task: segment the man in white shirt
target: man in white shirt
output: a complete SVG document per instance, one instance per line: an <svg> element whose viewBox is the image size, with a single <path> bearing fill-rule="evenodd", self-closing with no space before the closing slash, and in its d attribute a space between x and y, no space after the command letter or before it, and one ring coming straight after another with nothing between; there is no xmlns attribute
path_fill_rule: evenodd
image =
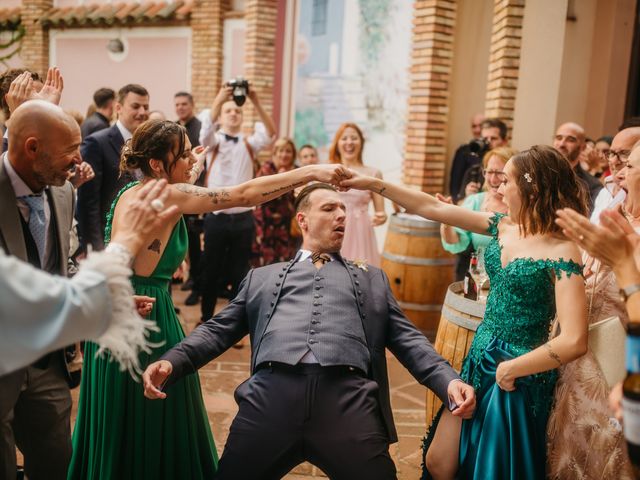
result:
<svg viewBox="0 0 640 480"><path fill-rule="evenodd" d="M77 210L78 230L81 248L85 249L90 244L94 250L102 250L104 246L104 230L106 223L106 216L117 193L123 186L134 179L131 175L124 173L120 175L119 167L121 149L125 142L130 139L138 126L148 119L149 107L149 94L145 88L136 84L127 84L119 90L116 105L117 121L112 127L101 130L85 138L80 149L83 159L93 167L96 176L78 189L78 205Z"/></svg>
<svg viewBox="0 0 640 480"><path fill-rule="evenodd" d="M604 187L599 193L594 202L594 209L590 219L592 223L599 224L600 213L604 210L613 208L624 201L626 197L626 192L620 186L621 179L617 174L623 168L627 161L630 153L634 146L640 139L640 127L630 127L619 131L614 138L607 156L611 172L611 175L604 179Z"/></svg>
<svg viewBox="0 0 640 480"><path fill-rule="evenodd" d="M221 88L212 105L212 109L203 111L200 115L202 126L200 132L200 145L209 148L206 164L205 186L212 189L240 184L253 178L255 161L258 152L270 144L275 134L275 126L271 118L260 104L257 93L250 87L248 94L262 122L256 122L252 135L245 137L242 132L243 111L232 99L232 88L225 84ZM219 211L205 216L204 223L204 253L202 261L201 278L202 294L201 321L205 321L213 316L217 298L217 289L221 279L228 280L232 286L232 295L235 296L239 283L248 271L252 244L255 234L255 227L251 209L238 207ZM219 128L215 122L219 117ZM227 265L229 271L224 271Z"/></svg>

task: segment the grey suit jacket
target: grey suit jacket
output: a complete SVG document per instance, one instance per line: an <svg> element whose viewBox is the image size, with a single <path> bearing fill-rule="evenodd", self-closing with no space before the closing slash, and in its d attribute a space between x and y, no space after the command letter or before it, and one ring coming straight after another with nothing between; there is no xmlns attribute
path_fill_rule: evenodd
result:
<svg viewBox="0 0 640 480"><path fill-rule="evenodd" d="M20 214L16 201L16 197L8 175L4 168L2 160L0 163L0 204L2 208L2 215L0 215L0 246L7 254L12 255L24 261L28 261L25 239L23 233L20 218ZM70 238L75 202L72 185L67 181L62 187L49 187L49 198L51 213L55 216L58 240L59 255L61 268L58 273L64 276L67 272L67 262L69 257L70 243Z"/></svg>
<svg viewBox="0 0 640 480"><path fill-rule="evenodd" d="M413 324L404 315L391 291L388 279L381 269L369 266L367 271L360 269L349 262L344 262L347 269L358 274L357 287L353 275L351 279L358 298L358 303L371 360L368 376L379 384L378 398L390 441L397 442L397 436L391 409L385 351L387 347L421 384L433 390L444 403L448 404L447 388L450 382L460 377L453 369L435 350L431 344ZM255 361L263 334L278 303L287 274L293 262L275 264L251 270L241 284L239 293L225 309L199 327L180 343L163 355L162 359L170 361L173 367L170 383L198 369L227 350L245 335L250 333L252 353L251 372L255 372Z"/></svg>

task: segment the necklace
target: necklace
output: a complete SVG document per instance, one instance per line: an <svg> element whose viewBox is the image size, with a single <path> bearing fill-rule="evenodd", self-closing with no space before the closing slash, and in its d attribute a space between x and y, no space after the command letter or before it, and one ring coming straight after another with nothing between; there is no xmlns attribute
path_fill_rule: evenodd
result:
<svg viewBox="0 0 640 480"><path fill-rule="evenodd" d="M621 210L624 216L629 222L629 223L633 225L638 224L639 221L640 223L640 214L639 216L635 216L628 212L624 205L624 203L621 207Z"/></svg>

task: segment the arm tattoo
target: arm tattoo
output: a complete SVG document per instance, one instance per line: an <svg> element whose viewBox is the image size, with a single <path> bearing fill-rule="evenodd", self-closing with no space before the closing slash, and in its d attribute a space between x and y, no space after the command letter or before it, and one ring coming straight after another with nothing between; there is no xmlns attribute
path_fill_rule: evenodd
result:
<svg viewBox="0 0 640 480"><path fill-rule="evenodd" d="M212 190L205 188L191 185L187 184L177 184L176 189L181 192L198 197L209 197L214 205L230 202L231 200L231 196L229 192L225 190Z"/></svg>
<svg viewBox="0 0 640 480"><path fill-rule="evenodd" d="M555 360L558 364L560 367L563 364L561 359L559 355L552 350L552 348L549 343L545 343L544 345L545 347L548 351L549 356Z"/></svg>
<svg viewBox="0 0 640 480"><path fill-rule="evenodd" d="M160 253L161 243L159 239L154 239L150 245L148 246L148 250L152 251L159 254Z"/></svg>
<svg viewBox="0 0 640 480"><path fill-rule="evenodd" d="M378 193L378 194L382 195L383 193L386 189L386 187L382 187Z"/></svg>
<svg viewBox="0 0 640 480"><path fill-rule="evenodd" d="M286 186L279 187L270 191L263 192L261 195L265 197L275 193L277 193L294 189L304 184L304 182L300 181Z"/></svg>

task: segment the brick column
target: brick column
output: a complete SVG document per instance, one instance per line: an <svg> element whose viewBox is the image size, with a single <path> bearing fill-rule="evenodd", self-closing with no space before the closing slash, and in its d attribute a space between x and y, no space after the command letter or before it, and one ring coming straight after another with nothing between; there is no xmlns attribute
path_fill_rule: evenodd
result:
<svg viewBox="0 0 640 480"><path fill-rule="evenodd" d="M227 1L195 0L191 14L192 46L192 60L191 91L194 97L197 110L210 107L222 83L223 47L223 12L228 8Z"/></svg>
<svg viewBox="0 0 640 480"><path fill-rule="evenodd" d="M489 64L489 70L485 106L485 116L490 117L496 117L502 119L511 130L513 122L516 94L518 82L524 8L525 0L494 0L494 13Z"/></svg>
<svg viewBox="0 0 640 480"><path fill-rule="evenodd" d="M245 77L250 80L259 97L261 104L269 114L273 114L273 105L274 97L273 93L275 76L276 50L277 0L247 0L245 6L246 35L245 52ZM244 112L245 128L250 129L259 118L250 101L245 104Z"/></svg>
<svg viewBox="0 0 640 480"><path fill-rule="evenodd" d="M446 164L446 149L448 113L449 89L452 67L453 43L456 8L456 0L417 0L414 4L412 46L410 76L410 93L408 105L408 119L406 128L405 155L403 170L403 179L405 184L415 186L427 192L443 192Z"/></svg>
<svg viewBox="0 0 640 480"><path fill-rule="evenodd" d="M53 7L53 0L23 0L21 10L21 23L25 27L26 33L22 40L22 46L20 55L25 66L30 70L45 76L49 67L49 31L40 24L39 20L44 14L47 11Z"/></svg>

